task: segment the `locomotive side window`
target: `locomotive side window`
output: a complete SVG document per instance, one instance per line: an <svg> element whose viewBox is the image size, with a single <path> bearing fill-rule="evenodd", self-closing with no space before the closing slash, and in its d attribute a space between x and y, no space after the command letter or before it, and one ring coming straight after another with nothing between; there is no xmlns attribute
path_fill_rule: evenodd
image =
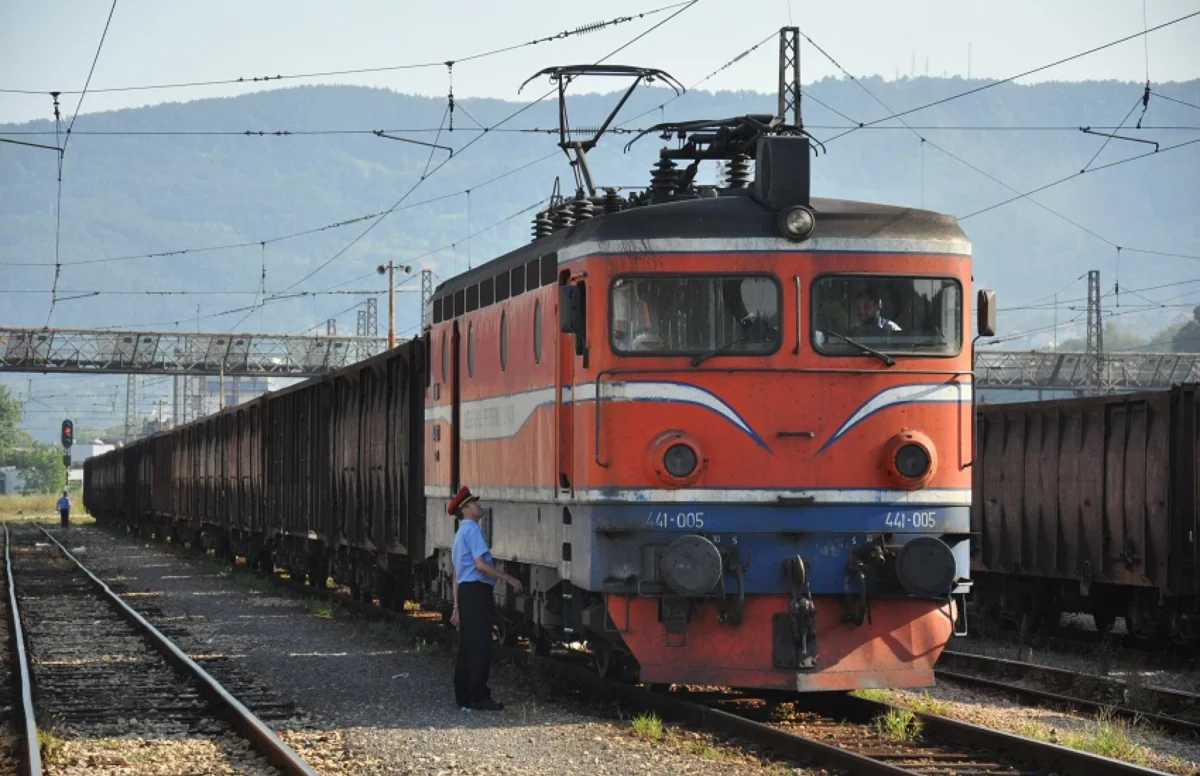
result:
<svg viewBox="0 0 1200 776"><path fill-rule="evenodd" d="M499 344L499 350L500 362L502 371L506 370L507 363L508 349L507 318L506 311L502 311L500 323Z"/></svg>
<svg viewBox="0 0 1200 776"><path fill-rule="evenodd" d="M535 363L540 364L542 349L542 316L540 300L535 302L533 321L533 347Z"/></svg>
<svg viewBox="0 0 1200 776"><path fill-rule="evenodd" d="M440 365L440 372L441 382L444 383L447 381L447 360L448 356L447 345L447 331L443 329L441 340Z"/></svg>
<svg viewBox="0 0 1200 776"><path fill-rule="evenodd" d="M468 324L466 355L467 359L467 369L468 377L473 377L474 353L473 324Z"/></svg>
<svg viewBox="0 0 1200 776"><path fill-rule="evenodd" d="M860 275L826 275L816 279L812 285L813 345L818 352L828 355L872 355L868 350L895 355L953 356L960 352L962 341L962 290L959 281L949 278Z"/></svg>
<svg viewBox="0 0 1200 776"><path fill-rule="evenodd" d="M645 275L618 277L611 286L611 338L614 351L625 354L676 354L680 355L767 354L777 350L781 342L780 320L781 288L775 277L763 275Z"/></svg>

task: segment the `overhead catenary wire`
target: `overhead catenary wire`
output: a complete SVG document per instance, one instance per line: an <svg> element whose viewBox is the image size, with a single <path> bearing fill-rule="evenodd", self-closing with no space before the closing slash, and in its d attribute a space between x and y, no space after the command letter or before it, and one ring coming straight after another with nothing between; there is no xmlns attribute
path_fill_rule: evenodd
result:
<svg viewBox="0 0 1200 776"><path fill-rule="evenodd" d="M1200 138L1162 147L1158 149L1077 172L1050 182L1031 190L1021 193L1016 196L962 216L957 217L960 221L977 216L1019 200L1029 198L1030 196L1060 185L1081 176L1149 157L1162 154L1199 143ZM1136 252L1153 253L1149 251L1138 251ZM1131 249L1121 248L1126 251Z"/></svg>
<svg viewBox="0 0 1200 776"><path fill-rule="evenodd" d="M315 137L347 135L378 136L382 134L405 133L409 134L436 133L445 129L437 127L406 127L381 129L247 130L125 130L75 131L73 136L132 138L157 137L240 137L263 138ZM908 125L915 130L1002 132L1062 132L1077 133L1083 128L1079 125L948 125ZM455 133L511 133L557 135L559 128L524 127L520 128L479 126L475 127L456 127ZM1200 125L1143 125L1142 130L1171 131L1200 131ZM631 135L644 133L650 128L620 126L607 128L606 133ZM9 137L54 135L53 130L24 130L5 132ZM806 91L804 97L853 123L857 122ZM808 129L837 130L853 128L843 125L811 123L805 122ZM568 134L592 135L597 130L595 126L568 127ZM908 130L906 126L877 125L862 128L871 131ZM47 146L0 138L0 142L14 143L52 150L58 150L57 146ZM1088 123L1087 127L1096 130L1116 130L1122 127ZM1155 92L1156 98L1167 99Z"/></svg>
<svg viewBox="0 0 1200 776"><path fill-rule="evenodd" d="M921 149L927 144L952 159L1014 193L1019 196L1009 201L1027 197L1032 204L1079 229L1114 248L1118 251L1127 250L1144 252L1137 249L1128 249L1052 208L1036 200L995 176L930 140L901 118L896 114L902 128L913 133L921 142ZM829 53L802 30L798 30L798 34L811 45L848 78L852 81L875 102L889 112L893 110L869 88L856 78ZM1094 156L1079 174L1112 166L1111 164L1089 169L1088 166L1095 160ZM1125 123L1136 107L1136 102L1120 125ZM962 216L959 220L964 220L971 216ZM1169 150L1170 146L1161 150Z"/></svg>
<svg viewBox="0 0 1200 776"><path fill-rule="evenodd" d="M57 170L57 188L55 214L55 269L51 295L51 301L45 324L48 328L54 312L57 300L57 289L61 274L60 252L61 240L62 176L65 155L75 123L79 115L98 62L117 4L117 0L113 1L83 88L79 93L79 99L59 148ZM59 93L52 94L54 101L54 110L56 121L56 131L59 121Z"/></svg>
<svg viewBox="0 0 1200 776"><path fill-rule="evenodd" d="M662 111L668 105L699 87L720 73L741 61L763 45L777 37L779 31L773 30L766 37L741 52L687 88L685 92L673 95L665 101L634 116L617 124L611 131L638 132L643 130L637 130L623 129L626 125L657 111Z"/></svg>
<svg viewBox="0 0 1200 776"><path fill-rule="evenodd" d="M610 20L585 24L555 34L460 57L444 58L434 61L408 63L384 66L257 76L198 80L183 82L116 86L93 89L93 93L113 93L170 89L181 89L233 85L239 86L276 81L298 80L444 67L448 61L459 64L478 60L524 48L601 31L627 23L651 17L687 5L694 0L685 1L626 16L616 17ZM0 88L0 93L17 94L45 94L50 90L18 88ZM71 91L62 91L63 95L76 93Z"/></svg>
<svg viewBox="0 0 1200 776"><path fill-rule="evenodd" d="M304 276L285 288L285 292L294 288L319 273L342 256L374 229L389 215L397 209L427 180L448 164L461 157L463 153L488 134L490 128L469 141L459 149L457 154L443 161L423 175L390 207L371 220L370 224L345 246ZM671 14L598 60L597 64L604 62L671 21L695 5L700 0L690 0L686 4L682 4ZM542 96L512 112L492 126L502 126L558 91L556 87L545 92Z"/></svg>
<svg viewBox="0 0 1200 776"><path fill-rule="evenodd" d="M277 243L326 231L338 229L378 217L384 211L377 211L320 226L272 237L206 246L98 258L66 262L65 266L94 264L174 257L198 253L231 250ZM474 184L469 188L476 190L559 156L560 152L556 150L545 155L499 174L479 183ZM419 201L396 209L406 210L462 196L467 189L457 191ZM54 266L48 262L16 262L0 261L0 266Z"/></svg>
<svg viewBox="0 0 1200 776"><path fill-rule="evenodd" d="M1005 78L987 83L944 98L937 99L900 112L894 112L887 116L863 123L859 126L823 141L827 144L861 129L905 116L991 89L1090 55L1121 44L1200 16L1200 11L1195 11L1147 29L1037 67Z"/></svg>
<svg viewBox="0 0 1200 776"><path fill-rule="evenodd" d="M341 287L375 276L377 272L373 271L364 275L356 277L319 291L295 291L284 294L272 295L254 305L244 305L212 313L201 314L173 320L113 325L100 327L107 330L132 329L154 326L176 326L186 323L212 319L255 310L267 304L331 294ZM543 199L535 203L473 232L473 236L477 236L522 215L539 206L547 200ZM404 260L407 263L412 263L452 248L459 243L453 242ZM403 282L419 276L415 273Z"/></svg>

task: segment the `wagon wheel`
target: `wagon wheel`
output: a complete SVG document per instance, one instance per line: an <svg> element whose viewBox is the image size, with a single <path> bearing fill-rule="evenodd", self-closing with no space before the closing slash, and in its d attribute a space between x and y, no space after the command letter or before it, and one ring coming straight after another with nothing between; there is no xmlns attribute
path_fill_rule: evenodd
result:
<svg viewBox="0 0 1200 776"><path fill-rule="evenodd" d="M534 657L549 657L551 650L551 642L538 627L529 638L528 647L529 654Z"/></svg>
<svg viewBox="0 0 1200 776"><path fill-rule="evenodd" d="M515 624L502 620L496 624L496 628L498 640L501 646L508 648L515 647L518 641L518 629Z"/></svg>
<svg viewBox="0 0 1200 776"><path fill-rule="evenodd" d="M595 641L591 648L589 659L592 668L602 677L609 677L616 661L614 654L615 651L610 643L606 641Z"/></svg>

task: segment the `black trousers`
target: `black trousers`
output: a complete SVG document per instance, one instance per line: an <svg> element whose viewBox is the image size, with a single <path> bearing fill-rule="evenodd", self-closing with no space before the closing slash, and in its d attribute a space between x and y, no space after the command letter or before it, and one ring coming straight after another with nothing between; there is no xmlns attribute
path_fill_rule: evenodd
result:
<svg viewBox="0 0 1200 776"><path fill-rule="evenodd" d="M492 637L491 632L494 616L493 586L482 582L466 582L458 584L459 632L459 646L454 677L455 698L458 706L470 706L475 702L491 699L491 693L488 684L492 654Z"/></svg>
<svg viewBox="0 0 1200 776"><path fill-rule="evenodd" d="M61 521L61 525L64 529L69 526L69 509L61 509L60 512Z"/></svg>

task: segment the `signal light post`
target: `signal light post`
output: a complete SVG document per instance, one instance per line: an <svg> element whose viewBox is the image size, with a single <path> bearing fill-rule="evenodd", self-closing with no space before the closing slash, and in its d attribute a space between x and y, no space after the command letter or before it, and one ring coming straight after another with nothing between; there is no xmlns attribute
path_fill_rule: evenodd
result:
<svg viewBox="0 0 1200 776"><path fill-rule="evenodd" d="M381 275L387 273L389 282L388 303L388 350L394 349L396 344L395 327L395 287L394 272L398 268L407 273L411 273L411 266L397 265L392 260L385 265L378 265L377 272Z"/></svg>
<svg viewBox="0 0 1200 776"><path fill-rule="evenodd" d="M73 421L69 419L65 419L62 423L61 432L61 443L64 449L64 453L63 460L64 468L69 470L71 458L70 457L70 450L73 444ZM65 485L69 485L70 476L68 471L66 475L67 479Z"/></svg>

